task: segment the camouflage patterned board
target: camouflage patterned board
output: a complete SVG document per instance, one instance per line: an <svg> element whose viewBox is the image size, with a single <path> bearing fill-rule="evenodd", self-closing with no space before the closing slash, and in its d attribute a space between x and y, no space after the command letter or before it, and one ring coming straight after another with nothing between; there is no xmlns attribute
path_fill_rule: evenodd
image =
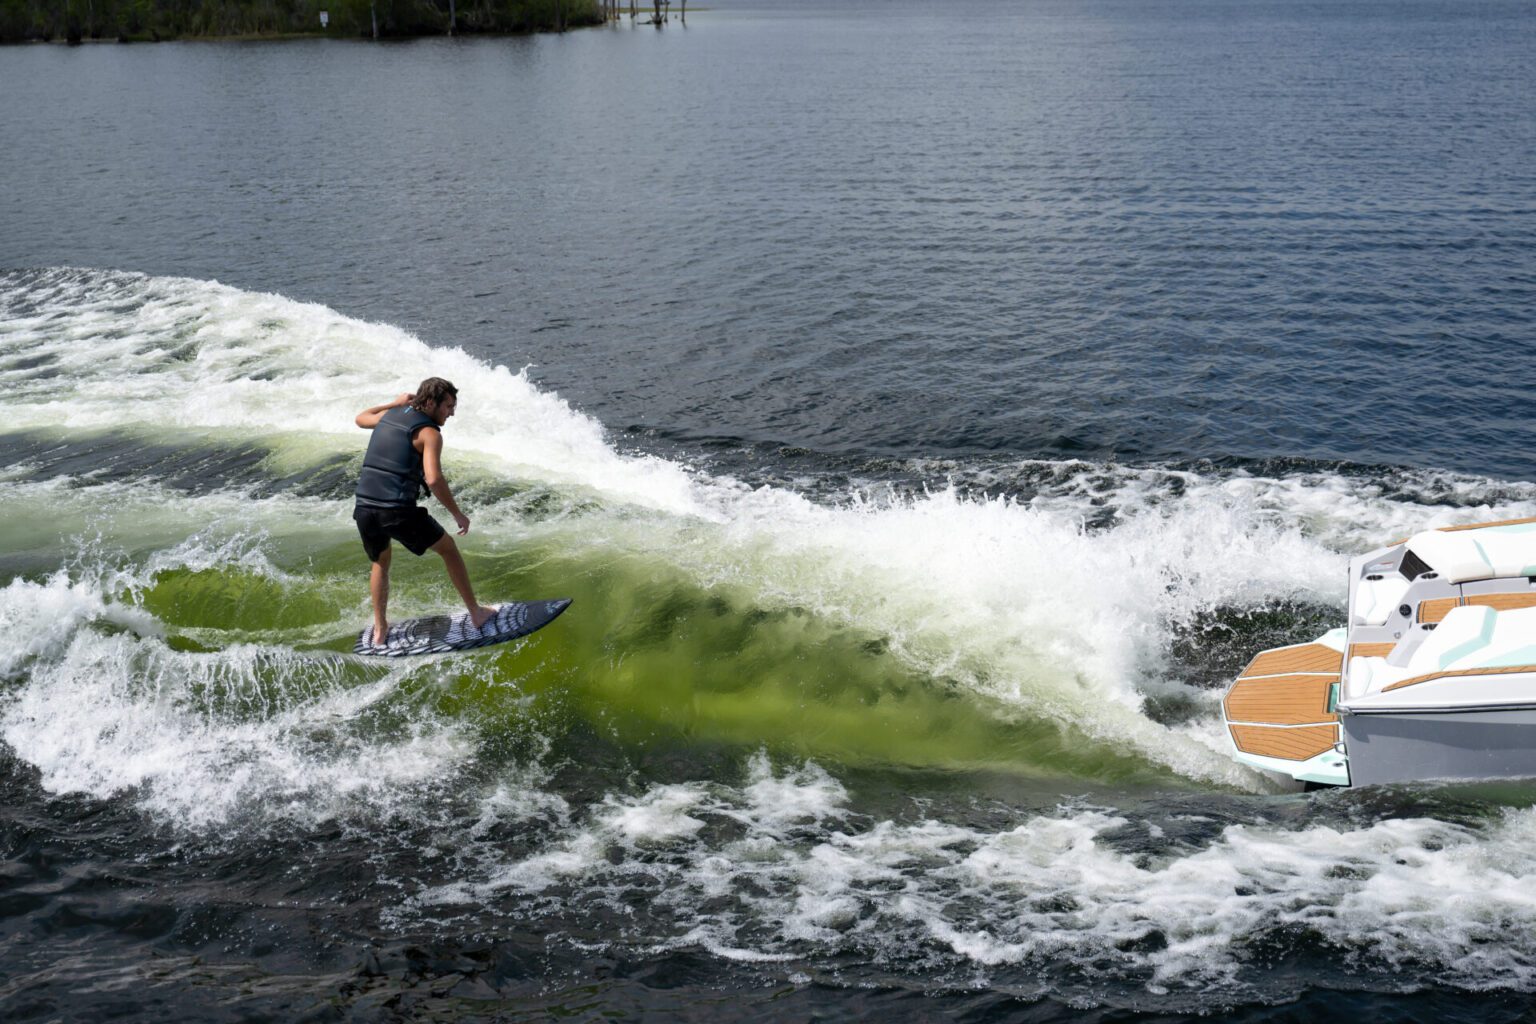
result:
<svg viewBox="0 0 1536 1024"><path fill-rule="evenodd" d="M354 647L354 654L387 657L434 654L482 647L505 642L528 635L551 622L571 604L570 598L542 601L505 603L500 606L497 615L478 631L471 625L468 612L407 620L390 625L384 645L374 644L371 624L361 632Z"/></svg>

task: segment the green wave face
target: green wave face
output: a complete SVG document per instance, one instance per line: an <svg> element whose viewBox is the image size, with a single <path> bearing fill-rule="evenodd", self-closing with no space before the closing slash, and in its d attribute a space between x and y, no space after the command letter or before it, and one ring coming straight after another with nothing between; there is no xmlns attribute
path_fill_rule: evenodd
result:
<svg viewBox="0 0 1536 1024"><path fill-rule="evenodd" d="M1115 780L1178 778L1118 744L1091 736L1057 705L1040 710L982 692L986 668L977 658L944 660L946 646L857 621L893 600L865 580L849 581L813 562L825 554L784 549L722 523L649 511L540 487L513 486L471 452L458 462L460 493L477 514L475 532L460 542L482 600L574 597L574 607L548 629L519 643L463 655L388 664L401 677L394 717L465 723L495 742L534 731L555 743L575 730L636 751L723 744L846 763L949 769L986 768L1035 777ZM156 464L225 465L235 458L253 471L246 485L335 471L338 496L253 498L239 493L182 494L151 484L22 484L1 500L0 550L29 553L20 571L37 579L72 559L74 578L97 578L105 601L149 616L126 627L177 654L213 659L183 669L187 701L205 715L233 718L291 713L335 687L367 685L386 669L348 654L356 630L367 621L367 563L351 526L346 491L356 457L336 471L334 453L278 436L260 453L207 440L177 448L150 439L62 432L26 438L30 449L151 450ZM401 548L394 562L391 614L396 618L453 610L459 604L435 555L415 559ZM218 668L218 653L249 649L297 651L332 668L318 675L290 659L257 659L233 675ZM900 629L904 612L885 620Z"/></svg>
<svg viewBox="0 0 1536 1024"><path fill-rule="evenodd" d="M1019 714L965 690L959 682L925 675L892 656L887 638L839 625L802 606L765 606L742 587L700 587L677 568L638 555L591 549L577 526L556 531L503 553L477 553L465 542L473 579L485 600L573 596L573 608L539 635L503 647L412 664L405 669L425 709L438 716L471 721L490 739L523 732L531 720L542 730L595 732L624 748L670 748L701 744L759 748L838 763L874 763L948 769L984 767L1050 777L1074 776L1108 780L1167 776L1073 729ZM318 659L340 658L366 614L366 564L359 547L326 531L299 565L275 563L261 571L234 565L159 570L140 590L121 593L165 626L169 645L187 651L216 651L242 644L290 644ZM451 609L456 600L434 555L416 559L401 551L393 564L395 616ZM345 673L360 682L369 676L366 663Z"/></svg>

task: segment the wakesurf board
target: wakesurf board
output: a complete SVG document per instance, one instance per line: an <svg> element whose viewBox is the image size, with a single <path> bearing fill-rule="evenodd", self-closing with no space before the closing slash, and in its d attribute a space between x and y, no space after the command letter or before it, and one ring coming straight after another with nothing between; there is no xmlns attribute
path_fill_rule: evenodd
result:
<svg viewBox="0 0 1536 1024"><path fill-rule="evenodd" d="M394 657L434 654L473 649L506 642L528 635L550 623L572 603L570 598L540 601L504 603L500 606L496 615L478 630L471 624L468 612L411 619L391 624L383 643L375 643L371 624L360 633L354 647L354 653L367 656Z"/></svg>

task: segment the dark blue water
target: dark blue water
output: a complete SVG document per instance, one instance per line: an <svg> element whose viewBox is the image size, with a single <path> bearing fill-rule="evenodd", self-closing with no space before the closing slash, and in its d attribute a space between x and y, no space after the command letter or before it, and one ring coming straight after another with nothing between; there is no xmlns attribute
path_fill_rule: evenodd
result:
<svg viewBox="0 0 1536 1024"><path fill-rule="evenodd" d="M658 28L638 23L538 38L0 48L0 1016L7 1020L820 1019L1027 1021L1234 1018L1518 1021L1536 990L1536 790L1527 784L1283 794L1229 765L1219 744L1218 687L1260 647L1305 640L1341 621L1346 556L1430 523L1536 515L1536 408L1525 377L1536 348L1536 8L1523 2L725 0ZM361 559L344 514L358 452L351 412L449 366L465 391L448 467L478 524L465 545L475 575L522 597L577 594L574 610L524 648L385 673L344 656L364 612ZM451 600L419 563L395 580L405 608Z"/></svg>
<svg viewBox="0 0 1536 1024"><path fill-rule="evenodd" d="M515 367L532 362L537 377L613 428L686 443L722 438L832 453L1077 455L1128 459L1304 457L1531 475L1533 407L1516 369L1536 341L1536 26L1525 3L980 2L892 3L726 4L660 31L640 25L537 39L428 41L381 47L335 43L13 48L1 53L4 213L0 266L87 265L194 276L325 303Z"/></svg>

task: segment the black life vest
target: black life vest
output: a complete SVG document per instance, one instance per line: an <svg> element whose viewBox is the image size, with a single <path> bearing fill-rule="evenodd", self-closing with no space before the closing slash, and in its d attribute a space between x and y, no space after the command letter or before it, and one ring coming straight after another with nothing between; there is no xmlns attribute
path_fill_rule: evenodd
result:
<svg viewBox="0 0 1536 1024"><path fill-rule="evenodd" d="M409 406L387 409L374 428L363 463L356 490L356 505L381 508L414 506L419 495L427 493L422 455L413 445L415 434L425 426L440 427L433 418Z"/></svg>

